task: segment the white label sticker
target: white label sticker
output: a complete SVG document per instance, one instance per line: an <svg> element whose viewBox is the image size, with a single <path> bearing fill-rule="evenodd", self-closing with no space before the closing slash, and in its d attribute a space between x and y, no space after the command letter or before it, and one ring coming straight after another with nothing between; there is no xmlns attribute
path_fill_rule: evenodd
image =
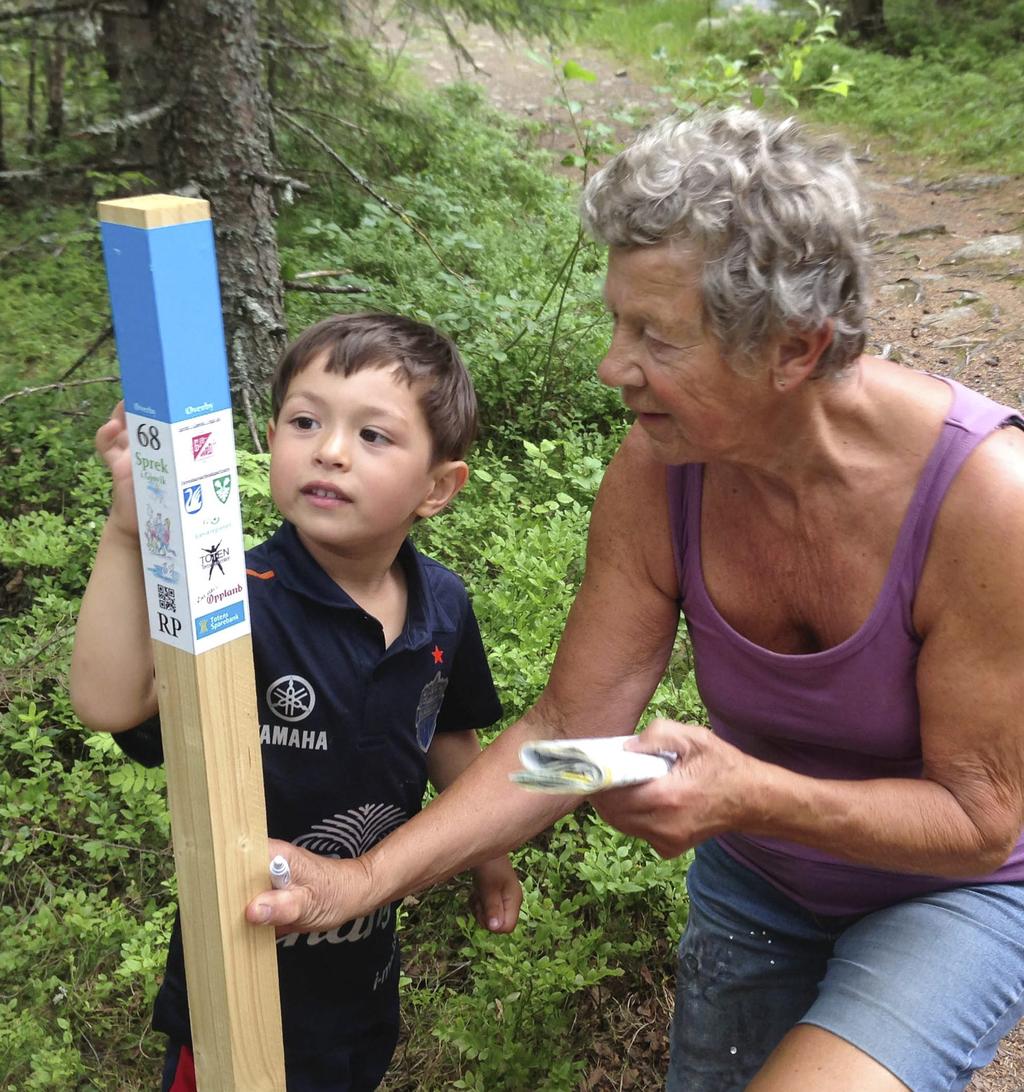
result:
<svg viewBox="0 0 1024 1092"><path fill-rule="evenodd" d="M230 409L177 423L173 426L175 455L181 478L179 498L192 619L192 636L197 654L249 632L245 565L232 416Z"/></svg>
<svg viewBox="0 0 1024 1092"><path fill-rule="evenodd" d="M133 474L152 638L193 653L203 652L250 632L240 508L237 487L233 430L230 410L173 424L127 414L133 463Z"/></svg>

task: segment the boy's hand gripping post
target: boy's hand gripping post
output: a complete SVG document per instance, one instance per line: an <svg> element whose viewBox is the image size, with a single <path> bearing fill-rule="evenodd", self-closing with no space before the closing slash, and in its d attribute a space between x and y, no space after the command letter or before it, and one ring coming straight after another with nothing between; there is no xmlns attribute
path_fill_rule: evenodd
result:
<svg viewBox="0 0 1024 1092"><path fill-rule="evenodd" d="M99 213L125 403L167 773L197 1079L200 1092L281 1092L285 1086L275 948L272 933L247 926L243 908L266 884L267 834L232 416L212 226L207 201L156 195L100 203Z"/></svg>

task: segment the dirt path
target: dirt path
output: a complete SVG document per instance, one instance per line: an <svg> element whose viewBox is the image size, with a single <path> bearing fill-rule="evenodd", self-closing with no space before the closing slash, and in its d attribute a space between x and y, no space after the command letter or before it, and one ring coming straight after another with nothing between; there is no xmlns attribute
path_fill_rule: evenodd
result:
<svg viewBox="0 0 1024 1092"><path fill-rule="evenodd" d="M1024 404L1024 178L963 173L952 176L927 163L914 162L879 146L855 144L875 205L878 261L872 350L911 366L952 376L1014 407ZM545 49L504 43L490 30L473 28L460 36L478 69L453 56L439 35L423 32L405 41L405 53L417 61L426 81L440 85L461 77L482 87L496 107L537 127L537 143L555 153L555 161L577 148L549 66L536 59ZM597 75L596 82L571 81L569 91L589 118L608 122L623 140L644 121L668 113L672 105L608 57L567 53ZM962 254L965 248L981 243L1007 252L1001 256ZM635 125L615 118L624 113L635 118ZM393 31L389 36L393 45L405 40Z"/></svg>
<svg viewBox="0 0 1024 1092"><path fill-rule="evenodd" d="M1024 407L1024 178L945 172L930 164L903 158L888 147L855 144L876 208L876 302L870 351L914 367L954 377L1010 406ZM551 68L543 62L544 48L504 42L488 29L473 28L459 35L476 67L453 55L440 33L387 31L388 42L414 59L427 82L438 86L460 78L481 86L496 107L537 127L537 143L553 152L555 164L564 154L578 151ZM672 104L609 57L573 50L568 54L598 76L595 83L572 81L571 97L583 104L585 117L608 122L623 140L643 122L669 112ZM974 1078L968 1092L1024 1092L1024 1023L1005 1039L994 1062ZM585 1088L646 1088L643 1076L609 1083L587 1081ZM625 1059L609 1060L602 1074L630 1071ZM652 1053L663 1053L658 1036L643 1035ZM637 1069L660 1072L660 1057L655 1065ZM986 247L1003 253L987 256ZM649 1012L641 1026L650 1028ZM615 117L632 116L633 123Z"/></svg>

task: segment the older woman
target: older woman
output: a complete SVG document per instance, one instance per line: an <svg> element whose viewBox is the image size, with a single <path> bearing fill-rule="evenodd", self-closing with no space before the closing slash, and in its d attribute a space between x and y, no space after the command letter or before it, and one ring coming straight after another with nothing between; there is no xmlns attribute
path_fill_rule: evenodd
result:
<svg viewBox="0 0 1024 1092"><path fill-rule="evenodd" d="M1024 441L1016 414L950 382L865 356L866 214L848 157L836 146L811 140L793 123L735 110L653 127L593 178L583 198L584 224L610 249L605 294L615 333L598 377L619 389L637 422L609 467L594 509L585 575L543 697L441 799L358 862L325 862L286 846L298 884L253 901L249 920L323 929L522 841L570 805L510 788L505 779L522 741L539 735L617 733L638 720L665 668L682 608L692 641L697 679L714 730L657 720L636 740L640 749L676 751L680 759L665 779L593 798L604 818L670 857L698 847L689 875L690 919L681 947L669 1088L677 1090L960 1090L1024 1011Z"/></svg>

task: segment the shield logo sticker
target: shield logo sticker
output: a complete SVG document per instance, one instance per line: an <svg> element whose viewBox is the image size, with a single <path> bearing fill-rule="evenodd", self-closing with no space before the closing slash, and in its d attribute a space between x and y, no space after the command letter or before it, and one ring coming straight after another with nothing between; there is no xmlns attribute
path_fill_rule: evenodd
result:
<svg viewBox="0 0 1024 1092"><path fill-rule="evenodd" d="M448 680L439 670L434 677L426 684L421 692L416 711L416 739L422 751L427 752L434 735L438 713L441 707Z"/></svg>
<svg viewBox="0 0 1024 1092"><path fill-rule="evenodd" d="M218 501L222 503L226 503L231 491L231 474L226 474L213 479L213 486L215 495Z"/></svg>

